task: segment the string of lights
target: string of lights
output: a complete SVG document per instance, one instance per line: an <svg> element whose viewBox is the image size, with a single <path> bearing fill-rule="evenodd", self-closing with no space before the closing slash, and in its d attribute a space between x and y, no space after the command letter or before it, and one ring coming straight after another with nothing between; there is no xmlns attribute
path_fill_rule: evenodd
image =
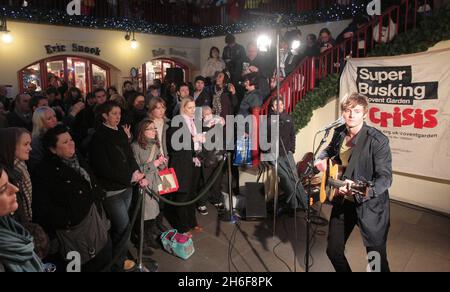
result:
<svg viewBox="0 0 450 292"><path fill-rule="evenodd" d="M195 27L179 25L151 23L138 19L119 19L115 18L97 19L92 16L70 16L65 11L36 9L24 6L19 8L4 7L0 7L0 17L4 17L11 20L21 20L33 23L40 23L100 29L110 29L124 31L130 31L142 33L157 34L183 37L198 38L200 39L224 35L228 33L236 34L258 30L261 23L274 28L278 25L273 18L269 18L261 17L252 22L240 22L228 25L220 25L204 27ZM336 4L324 9L301 13L284 14L282 26L286 27L303 25L320 22L336 21L346 19L365 11L365 4L352 3L344 6Z"/></svg>

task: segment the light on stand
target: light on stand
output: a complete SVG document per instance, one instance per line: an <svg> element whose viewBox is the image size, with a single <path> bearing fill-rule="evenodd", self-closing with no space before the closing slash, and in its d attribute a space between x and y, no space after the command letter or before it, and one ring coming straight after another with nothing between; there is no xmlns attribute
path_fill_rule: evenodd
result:
<svg viewBox="0 0 450 292"><path fill-rule="evenodd" d="M258 37L257 42L257 46L259 51L264 52L268 52L270 49L272 41L267 35L262 35Z"/></svg>

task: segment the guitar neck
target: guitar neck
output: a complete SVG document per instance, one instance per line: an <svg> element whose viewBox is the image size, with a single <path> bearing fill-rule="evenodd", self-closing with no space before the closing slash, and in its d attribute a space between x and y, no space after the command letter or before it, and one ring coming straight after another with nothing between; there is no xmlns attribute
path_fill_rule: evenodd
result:
<svg viewBox="0 0 450 292"><path fill-rule="evenodd" d="M346 183L344 181L335 179L329 178L327 183L331 186L335 188L340 188L346 185Z"/></svg>

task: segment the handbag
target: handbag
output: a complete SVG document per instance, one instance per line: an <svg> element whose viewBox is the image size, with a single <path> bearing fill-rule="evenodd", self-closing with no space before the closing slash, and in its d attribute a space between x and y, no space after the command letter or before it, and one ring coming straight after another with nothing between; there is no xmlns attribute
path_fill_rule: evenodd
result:
<svg viewBox="0 0 450 292"><path fill-rule="evenodd" d="M180 233L175 229L163 233L161 236L161 241L165 250L169 253L174 255L185 260L192 256L195 250L192 239L185 235Z"/></svg>
<svg viewBox="0 0 450 292"><path fill-rule="evenodd" d="M161 179L162 183L158 187L159 193L160 195L164 195L176 192L179 190L179 183L174 169L172 168L168 168L159 172L159 175Z"/></svg>
<svg viewBox="0 0 450 292"><path fill-rule="evenodd" d="M109 238L108 231L110 228L110 222L106 217L106 213L102 209L102 215L100 215L95 204L92 204L90 211L80 224L69 229L63 230L56 230L56 233L60 246L59 250L62 257L65 259L68 253L74 251L79 252L81 260L81 264L85 264L96 256L107 245Z"/></svg>
<svg viewBox="0 0 450 292"><path fill-rule="evenodd" d="M252 156L251 145L252 139L249 137L241 137L237 139L236 146L235 159L234 157L233 165L236 166L251 165L253 164L252 160Z"/></svg>

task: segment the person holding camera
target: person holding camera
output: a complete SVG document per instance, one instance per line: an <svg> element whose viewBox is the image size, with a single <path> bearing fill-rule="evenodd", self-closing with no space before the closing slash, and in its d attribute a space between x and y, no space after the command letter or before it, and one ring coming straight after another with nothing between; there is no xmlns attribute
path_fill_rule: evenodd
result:
<svg viewBox="0 0 450 292"><path fill-rule="evenodd" d="M336 43L332 36L330 31L326 28L324 28L320 30L319 35L319 43L320 53L322 53L327 50L330 49L336 45Z"/></svg>

